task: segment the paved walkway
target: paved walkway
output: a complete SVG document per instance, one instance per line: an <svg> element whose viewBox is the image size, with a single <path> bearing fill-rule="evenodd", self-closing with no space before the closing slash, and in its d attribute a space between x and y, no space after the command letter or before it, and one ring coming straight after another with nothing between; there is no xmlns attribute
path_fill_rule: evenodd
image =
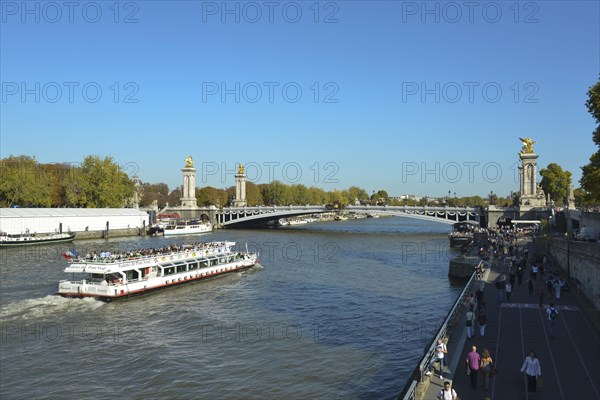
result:
<svg viewBox="0 0 600 400"><path fill-rule="evenodd" d="M523 400L541 399L574 400L600 399L600 333L589 318L581 310L584 305L582 298L572 291L563 291L560 300L545 295L543 307L539 308L537 290L542 283L539 273L534 285L534 294L529 296L527 284L530 270L528 266L521 285L515 283L510 301L499 303L493 281L502 271L508 276L507 267L501 262L497 268L491 270L483 290L487 308L488 323L485 337L479 337L479 327L475 327L476 337L472 340L466 340L466 335L455 335L462 354L450 354L458 346L449 346L450 368L445 369L444 380L450 380L460 399L493 400ZM465 358L472 345L476 345L479 355L485 347L489 350L499 373L491 379L489 389L485 391L482 376L478 377L477 389L472 389L466 370ZM525 376L520 370L524 360L531 350L535 351L540 361L544 386L533 395L527 392ZM555 324L555 338L549 336L546 309L551 300L558 306L559 314ZM441 388L442 383L436 374L432 379L424 399L435 399ZM534 244L529 243L529 254L535 254ZM576 286L570 282L573 291Z"/></svg>

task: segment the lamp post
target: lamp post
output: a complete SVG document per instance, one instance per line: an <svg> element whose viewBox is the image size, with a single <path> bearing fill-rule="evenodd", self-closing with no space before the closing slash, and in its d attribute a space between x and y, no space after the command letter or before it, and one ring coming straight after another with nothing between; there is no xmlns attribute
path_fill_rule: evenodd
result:
<svg viewBox="0 0 600 400"><path fill-rule="evenodd" d="M571 230L571 223L569 211L569 204L567 199L565 210L566 211L567 233L567 268L568 278L571 279L570 257L570 252Z"/></svg>

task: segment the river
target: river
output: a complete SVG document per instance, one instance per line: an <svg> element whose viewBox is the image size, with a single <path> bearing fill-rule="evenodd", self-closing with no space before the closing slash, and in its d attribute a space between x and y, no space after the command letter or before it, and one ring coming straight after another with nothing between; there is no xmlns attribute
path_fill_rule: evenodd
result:
<svg viewBox="0 0 600 400"><path fill-rule="evenodd" d="M59 280L71 278L62 271L67 264L59 255L70 247L64 244L0 250L0 321L1 327L0 376L0 396L3 400L39 398L132 399L308 399L350 399L395 398L405 385L428 344L464 286L448 279L448 262L455 252L448 247L448 225L399 217L328 222L275 229L251 230L222 230L202 236L173 238L145 237L76 241L72 245L81 253L96 250L117 251L187 241L234 240L260 252L261 266L247 271L172 288L123 301L104 303L96 300L65 299L54 295Z"/></svg>

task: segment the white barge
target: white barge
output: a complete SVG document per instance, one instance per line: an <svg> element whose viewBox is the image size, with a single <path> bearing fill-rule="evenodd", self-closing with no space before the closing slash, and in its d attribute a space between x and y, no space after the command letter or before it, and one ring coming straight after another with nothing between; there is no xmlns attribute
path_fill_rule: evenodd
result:
<svg viewBox="0 0 600 400"><path fill-rule="evenodd" d="M59 282L58 295L77 298L93 297L106 301L138 295L154 290L207 278L226 273L247 269L258 264L258 255L254 253L233 251L236 242L212 242L199 244L169 246L169 248L140 250L121 255L114 255L103 252L100 257L89 255L83 258L75 257L69 259L65 272L83 275L81 280L63 280Z"/></svg>

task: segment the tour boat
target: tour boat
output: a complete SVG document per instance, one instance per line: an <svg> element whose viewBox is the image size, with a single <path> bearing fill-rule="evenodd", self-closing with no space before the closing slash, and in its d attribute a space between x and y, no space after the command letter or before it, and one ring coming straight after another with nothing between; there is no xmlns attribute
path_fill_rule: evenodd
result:
<svg viewBox="0 0 600 400"><path fill-rule="evenodd" d="M81 257L71 251L65 254L69 264L64 271L73 274L73 280L60 280L58 287L58 294L64 297L84 298L91 297L106 301L138 295L154 290L199 280L231 272L243 270L258 265L258 255L247 251L241 252L233 250L236 242L210 242L206 243L176 245L155 249L137 250L123 254L115 255L108 252L102 252L99 257L94 254ZM81 274L81 279L75 281L75 274Z"/></svg>
<svg viewBox="0 0 600 400"><path fill-rule="evenodd" d="M43 234L31 233L21 234L8 234L4 232L0 232L0 247L45 244L63 242L69 242L73 240L76 235L73 233L65 233Z"/></svg>
<svg viewBox="0 0 600 400"><path fill-rule="evenodd" d="M451 247L461 247L471 243L473 240L473 234L477 227L479 227L479 222L475 221L461 221L453 224L453 231L449 234L449 238Z"/></svg>
<svg viewBox="0 0 600 400"><path fill-rule="evenodd" d="M188 221L179 221L172 223L168 225L164 228L164 236L180 235L184 235L206 233L211 232L213 228L210 222L205 222L198 220L192 220Z"/></svg>

